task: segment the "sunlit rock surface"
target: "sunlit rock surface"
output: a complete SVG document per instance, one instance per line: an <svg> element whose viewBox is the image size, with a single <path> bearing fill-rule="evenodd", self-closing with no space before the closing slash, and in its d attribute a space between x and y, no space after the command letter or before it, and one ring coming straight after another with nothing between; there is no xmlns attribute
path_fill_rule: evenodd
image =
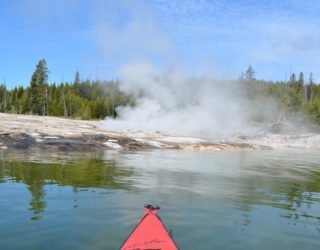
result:
<svg viewBox="0 0 320 250"><path fill-rule="evenodd" d="M291 133L275 133L267 129L263 130L258 133L238 132L231 136L222 140L216 141L211 139L207 139L170 134L159 132L127 131L108 131L100 121L88 121L51 117L23 115L7 114L0 113L0 149L20 148L22 149L34 147L44 148L55 148L63 150L92 150L99 149L122 150L174 149L205 151L236 150L253 149L267 149L292 147L297 148L320 148L320 134L316 133Z"/></svg>

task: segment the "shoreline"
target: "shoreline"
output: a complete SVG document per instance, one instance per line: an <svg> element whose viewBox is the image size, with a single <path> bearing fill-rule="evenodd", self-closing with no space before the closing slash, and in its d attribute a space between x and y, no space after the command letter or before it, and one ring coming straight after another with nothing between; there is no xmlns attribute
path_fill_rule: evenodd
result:
<svg viewBox="0 0 320 250"><path fill-rule="evenodd" d="M0 149L24 149L37 148L46 149L53 148L61 150L93 150L97 149L116 150L138 150L161 149L174 149L204 151L240 150L257 148L249 143L230 142L210 142L203 139L192 137L170 135L160 132L124 131L126 132L110 131L101 128L101 122L97 121L91 121L77 120L54 117L10 114L0 113Z"/></svg>
<svg viewBox="0 0 320 250"><path fill-rule="evenodd" d="M320 133L300 132L298 130L293 133L278 133L270 132L267 127L261 128L259 133L249 135L244 132L240 133L236 133L225 140L215 141L211 141L195 137L173 135L162 132L126 131L111 131L104 129L105 125L105 121L92 121L43 116L21 115L0 113L0 149L30 149L34 148L49 149L56 149L65 151L103 150L132 150L173 149L199 151L251 150L260 149L264 150L290 148L313 149L320 149Z"/></svg>

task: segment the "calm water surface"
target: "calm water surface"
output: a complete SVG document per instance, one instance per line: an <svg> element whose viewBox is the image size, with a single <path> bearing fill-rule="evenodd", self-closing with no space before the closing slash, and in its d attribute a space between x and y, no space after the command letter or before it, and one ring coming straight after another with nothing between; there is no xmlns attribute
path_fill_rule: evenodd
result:
<svg viewBox="0 0 320 250"><path fill-rule="evenodd" d="M161 151L126 153L105 152L83 153L65 153L30 151L0 151L0 249L117 249L139 220L144 203L154 203L161 206L160 215L167 227L173 230L175 242L183 249L320 249L320 152L287 150L282 151L220 152L201 153L197 152Z"/></svg>

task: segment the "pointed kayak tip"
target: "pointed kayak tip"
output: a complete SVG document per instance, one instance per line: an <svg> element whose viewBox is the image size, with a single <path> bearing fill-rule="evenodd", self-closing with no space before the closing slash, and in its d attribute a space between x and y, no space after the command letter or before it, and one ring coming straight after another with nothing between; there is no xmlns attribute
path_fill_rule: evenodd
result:
<svg viewBox="0 0 320 250"><path fill-rule="evenodd" d="M149 204L145 204L144 206L146 209L153 210L160 210L160 207L156 205Z"/></svg>
<svg viewBox="0 0 320 250"><path fill-rule="evenodd" d="M136 226L120 248L120 250L178 250L179 248L174 241L160 218L157 213L157 210L160 210L160 207L156 205L146 204L144 207L146 208L140 221Z"/></svg>

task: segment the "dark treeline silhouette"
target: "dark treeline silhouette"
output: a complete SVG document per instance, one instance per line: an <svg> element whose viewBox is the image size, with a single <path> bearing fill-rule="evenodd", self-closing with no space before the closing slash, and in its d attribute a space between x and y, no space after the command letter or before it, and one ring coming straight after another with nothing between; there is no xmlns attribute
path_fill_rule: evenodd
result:
<svg viewBox="0 0 320 250"><path fill-rule="evenodd" d="M76 72L74 81L48 84L48 77L49 71L46 62L43 58L36 66L36 69L32 75L29 87L15 87L14 89L8 90L4 84L0 85L0 112L20 114L28 114L52 116L60 116L87 119L102 119L108 116L116 117L116 107L124 105L135 105L135 98L120 91L118 81L99 81L81 80L79 72ZM250 65L248 69L244 72L238 80L231 80L242 87L248 98L258 102L270 96L280 104L281 111L286 113L295 112L303 113L313 121L320 124L320 85L314 82L312 73L310 73L306 81L302 71L297 77L295 73L291 74L289 81L273 81L257 80L253 69Z"/></svg>

